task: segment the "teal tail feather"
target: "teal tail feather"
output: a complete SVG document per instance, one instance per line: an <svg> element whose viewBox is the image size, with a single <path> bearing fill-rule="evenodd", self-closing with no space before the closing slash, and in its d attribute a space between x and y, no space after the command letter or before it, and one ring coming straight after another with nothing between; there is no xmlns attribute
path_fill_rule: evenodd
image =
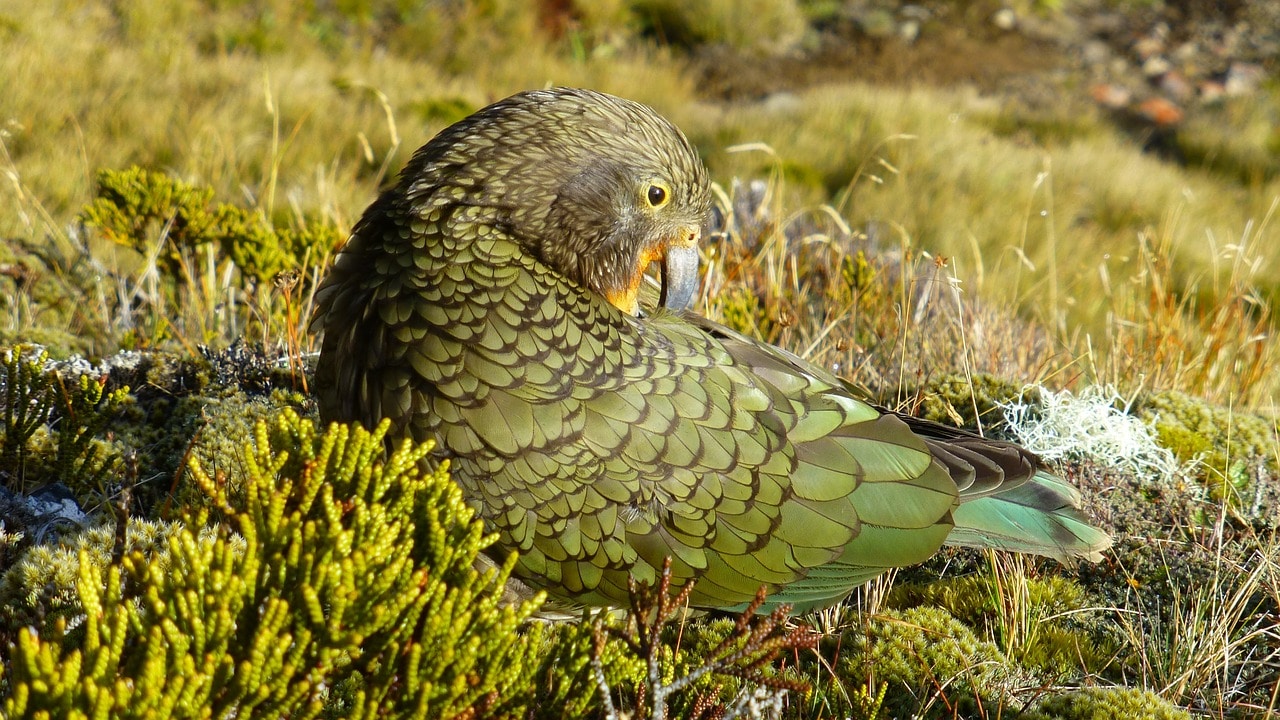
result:
<svg viewBox="0 0 1280 720"><path fill-rule="evenodd" d="M997 549L1036 554L1052 558L1069 565L1080 559L1100 562L1103 552L1112 545L1111 537L1091 524L1079 509L1080 493L1058 478L1040 470L1029 481L1015 487L992 494L968 499L961 497L961 504L953 512L955 526L947 537L946 545Z"/></svg>

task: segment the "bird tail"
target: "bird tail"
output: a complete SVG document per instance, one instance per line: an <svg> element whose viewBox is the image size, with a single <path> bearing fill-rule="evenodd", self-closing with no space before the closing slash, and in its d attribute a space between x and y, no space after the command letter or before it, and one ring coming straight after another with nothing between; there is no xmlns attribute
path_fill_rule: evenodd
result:
<svg viewBox="0 0 1280 720"><path fill-rule="evenodd" d="M1080 493L1060 479L1043 471L1039 471L1025 483L987 495L969 498L961 497L961 503L953 512L954 526L946 541L947 545L998 549L1037 554L1053 558L1065 564L1072 564L1080 558L1096 562L1102 560L1102 552L1112 545L1111 538L1104 532L1091 525L1079 508Z"/></svg>

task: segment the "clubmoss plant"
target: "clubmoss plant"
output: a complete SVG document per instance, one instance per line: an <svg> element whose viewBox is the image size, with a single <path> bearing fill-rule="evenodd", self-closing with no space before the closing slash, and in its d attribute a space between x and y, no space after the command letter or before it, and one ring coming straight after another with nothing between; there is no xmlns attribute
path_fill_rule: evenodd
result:
<svg viewBox="0 0 1280 720"><path fill-rule="evenodd" d="M106 379L82 373L65 373L48 363L48 354L41 349L18 345L6 350L0 363L0 402L3 406L0 446L0 477L8 488L20 493L53 481L62 481L78 494L100 490L119 459L110 448L99 440L128 395L128 387L106 390Z"/></svg>
<svg viewBox="0 0 1280 720"><path fill-rule="evenodd" d="M152 258L165 278L175 282L188 275L187 258L211 245L232 262L244 276L260 283L272 281L280 272L302 268L308 258L319 259L340 240L336 229L314 222L301 230L275 229L259 214L234 205L213 202L214 189L180 181L164 173L132 166L123 170L100 170L97 177L95 200L84 209L81 219L111 241L134 250L144 257Z"/></svg>
<svg viewBox="0 0 1280 720"><path fill-rule="evenodd" d="M7 717L317 717L327 710L349 717L483 717L511 715L531 701L543 640L540 626L519 629L538 601L503 606L499 599L511 562L484 574L472 568L477 554L491 542L442 467L426 473L419 468L431 445L403 444L383 461L385 423L373 432L336 424L320 434L311 423L286 410L272 423L260 422L243 455L249 478L242 501L229 497L224 482L193 461L190 471L225 519L206 530L206 513L188 518L165 539L166 567L135 550L103 574L84 550L79 555L76 591L83 614L77 623L62 619L47 626L19 630L3 705Z"/></svg>

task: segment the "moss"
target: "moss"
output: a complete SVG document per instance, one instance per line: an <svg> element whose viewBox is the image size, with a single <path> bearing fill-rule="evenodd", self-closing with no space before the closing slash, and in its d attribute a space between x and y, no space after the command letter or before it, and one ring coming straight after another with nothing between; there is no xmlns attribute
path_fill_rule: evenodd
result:
<svg viewBox="0 0 1280 720"><path fill-rule="evenodd" d="M867 619L863 627L850 629L840 638L843 649L837 671L849 687L865 686L869 681L888 685L884 705L891 713L914 714L942 699L947 706L973 710L990 699L1002 697L1027 678L1020 678L1018 668L992 642L980 639L973 631L945 610L937 607L916 607L904 610L891 610Z"/></svg>
<svg viewBox="0 0 1280 720"><path fill-rule="evenodd" d="M1024 720L1109 720L1123 717L1127 720L1190 720L1191 716L1188 712L1172 704L1150 691L1130 688L1090 688L1070 693L1049 697L1037 704L1034 709L1020 716Z"/></svg>
<svg viewBox="0 0 1280 720"><path fill-rule="evenodd" d="M1015 402L1036 405L1040 402L1039 389L1025 383L1006 380L990 374L980 373L969 376L958 373L949 373L929 380L914 389L916 406L913 412L921 417L936 422L972 429L989 429L1001 426L1006 421L1002 406Z"/></svg>
<svg viewBox="0 0 1280 720"><path fill-rule="evenodd" d="M1263 479L1277 472L1275 454L1277 442L1275 421L1217 406L1176 391L1167 391L1148 395L1134 411L1154 428L1158 443L1184 462L1198 461L1198 478L1209 490L1212 498L1226 502L1237 511L1246 508Z"/></svg>
<svg viewBox="0 0 1280 720"><path fill-rule="evenodd" d="M1116 641L1098 634L1093 615L1083 612L1094 605L1082 586L1068 578L1056 575L1033 577L1009 575L1004 588L992 573L980 573L922 583L902 583L895 586L886 602L888 606L900 609L925 606L942 608L985 638L997 644L1018 664L1054 682L1104 670L1116 654Z"/></svg>
<svg viewBox="0 0 1280 720"><path fill-rule="evenodd" d="M466 117L479 109L471 102L463 98L454 96L448 97L438 97L432 96L417 101L411 104L409 108L416 116L426 123L439 123L445 125L452 124Z"/></svg>
<svg viewBox="0 0 1280 720"><path fill-rule="evenodd" d="M52 358L61 358L88 353L92 344L90 340L80 334L71 332L55 327L43 326L39 327L25 328L20 332L0 329L0 348L22 344L43 347ZM57 298L54 302L65 302L65 298Z"/></svg>
<svg viewBox="0 0 1280 720"><path fill-rule="evenodd" d="M124 539L124 546L116 550L117 534L114 522L99 523L69 537L63 536L56 544L30 546L0 577L0 628L17 628L25 625L51 623L60 618L68 620L84 612L76 585L82 573L93 573L104 583L114 551L138 553L161 566L165 566L165 542L174 525L143 520L129 520Z"/></svg>

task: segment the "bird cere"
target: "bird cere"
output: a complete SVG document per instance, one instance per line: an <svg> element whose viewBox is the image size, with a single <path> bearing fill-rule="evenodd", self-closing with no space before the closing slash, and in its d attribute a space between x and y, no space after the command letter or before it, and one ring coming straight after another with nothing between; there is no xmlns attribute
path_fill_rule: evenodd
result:
<svg viewBox="0 0 1280 720"><path fill-rule="evenodd" d="M675 584L697 579L689 602L703 608L740 608L765 585L771 604L790 603L800 609L828 606L887 569L922 562L946 544L1007 549L1060 559L1098 559L1111 540L1079 512L1079 492L1045 470L1025 448L877 408L840 378L791 354L728 329L689 310L697 285L697 244L710 207L709 178L694 148L677 128L644 105L593 91L564 88L521 93L493 104L443 131L415 153L396 184L369 206L318 292L315 326L324 332L317 376L322 417L328 421L392 422L392 435L435 440L463 494L499 539L492 552L518 552L516 576L571 604L616 605L626 602L628 577L652 582L669 558ZM641 308L638 293L647 268L656 262L662 269L662 301L657 308Z"/></svg>

